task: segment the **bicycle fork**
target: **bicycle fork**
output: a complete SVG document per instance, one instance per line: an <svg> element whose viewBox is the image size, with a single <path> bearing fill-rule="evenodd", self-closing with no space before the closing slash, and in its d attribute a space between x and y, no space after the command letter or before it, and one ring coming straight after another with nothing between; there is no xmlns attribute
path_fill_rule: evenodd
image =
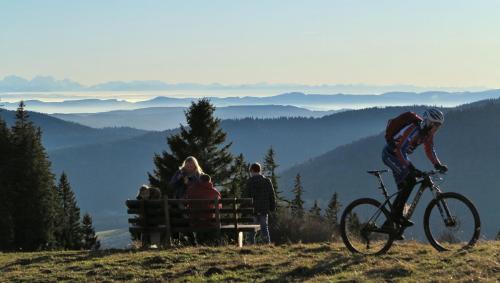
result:
<svg viewBox="0 0 500 283"><path fill-rule="evenodd" d="M435 198L437 201L437 206L444 223L447 227L451 227L455 225L456 224L456 220L454 218L451 214L448 206L445 200L444 199L438 200L437 200L441 193L439 189L435 187L433 189L435 192Z"/></svg>

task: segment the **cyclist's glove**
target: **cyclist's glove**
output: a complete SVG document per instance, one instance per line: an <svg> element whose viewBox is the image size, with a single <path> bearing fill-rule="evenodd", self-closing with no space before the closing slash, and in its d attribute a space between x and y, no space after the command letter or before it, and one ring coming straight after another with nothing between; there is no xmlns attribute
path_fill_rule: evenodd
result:
<svg viewBox="0 0 500 283"><path fill-rule="evenodd" d="M434 168L437 170L441 173L446 173L448 171L448 167L445 165L443 165L438 163L434 165Z"/></svg>

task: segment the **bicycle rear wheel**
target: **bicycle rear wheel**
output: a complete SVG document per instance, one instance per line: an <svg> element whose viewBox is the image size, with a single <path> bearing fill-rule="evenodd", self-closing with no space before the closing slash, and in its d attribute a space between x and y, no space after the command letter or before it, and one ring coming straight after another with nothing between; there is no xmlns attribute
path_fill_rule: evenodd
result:
<svg viewBox="0 0 500 283"><path fill-rule="evenodd" d="M360 253L368 255L377 255L384 254L391 246L394 240L392 236L392 229L395 229L393 222L389 216L389 212L385 208L379 209L381 205L377 200L369 198L363 198L354 201L346 207L341 218L340 225L341 235L344 243L349 250L354 253ZM385 230L381 227L385 225Z"/></svg>
<svg viewBox="0 0 500 283"><path fill-rule="evenodd" d="M476 208L470 200L457 193L450 192L441 194L438 198L432 200L427 207L424 216L424 228L426 236L433 247L439 251L448 251L465 249L473 246L478 240L480 233L480 218Z"/></svg>

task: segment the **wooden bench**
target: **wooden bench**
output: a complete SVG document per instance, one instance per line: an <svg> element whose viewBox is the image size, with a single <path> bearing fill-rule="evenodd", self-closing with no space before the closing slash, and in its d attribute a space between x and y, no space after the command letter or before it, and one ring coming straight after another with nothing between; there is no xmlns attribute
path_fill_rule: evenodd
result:
<svg viewBox="0 0 500 283"><path fill-rule="evenodd" d="M254 215L253 199L249 198L226 198L222 199L173 199L151 200L126 200L127 213L136 216L128 219L130 234L141 235L143 246L147 245L146 239L154 233L158 233L162 234L162 245L168 247L172 245L172 234L177 233L208 232L215 232L218 243L222 243L221 231L234 231L234 241L241 247L243 232L256 232L260 230L260 225L254 223L253 213Z"/></svg>

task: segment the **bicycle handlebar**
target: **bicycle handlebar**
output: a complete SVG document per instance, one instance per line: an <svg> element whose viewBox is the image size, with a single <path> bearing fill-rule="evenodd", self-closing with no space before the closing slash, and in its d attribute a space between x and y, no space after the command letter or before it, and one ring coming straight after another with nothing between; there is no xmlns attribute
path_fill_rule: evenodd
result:
<svg viewBox="0 0 500 283"><path fill-rule="evenodd" d="M441 175L445 175L446 173L447 172L442 172L438 170L431 170L429 171L422 171L421 174L423 175L419 176L419 178L423 178L432 176Z"/></svg>

